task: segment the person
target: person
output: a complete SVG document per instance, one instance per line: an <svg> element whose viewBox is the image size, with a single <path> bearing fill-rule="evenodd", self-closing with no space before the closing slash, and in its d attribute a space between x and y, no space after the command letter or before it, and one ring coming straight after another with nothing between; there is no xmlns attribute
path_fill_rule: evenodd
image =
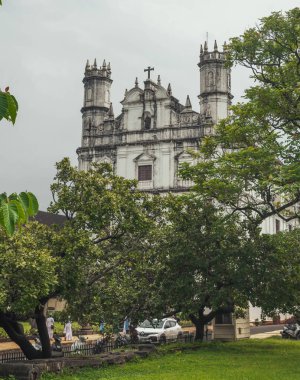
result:
<svg viewBox="0 0 300 380"><path fill-rule="evenodd" d="M36 350L40 351L42 350L42 346L39 338L36 334L34 337L34 341L33 346Z"/></svg>
<svg viewBox="0 0 300 380"><path fill-rule="evenodd" d="M129 319L126 317L124 321L123 330L123 334L126 335L129 331Z"/></svg>
<svg viewBox="0 0 300 380"><path fill-rule="evenodd" d="M46 322L47 330L48 330L48 334L50 339L53 339L54 329L54 319L51 315L47 318Z"/></svg>
<svg viewBox="0 0 300 380"><path fill-rule="evenodd" d="M51 347L53 351L62 352L62 348L61 339L55 332L53 338L54 338L54 342Z"/></svg>
<svg viewBox="0 0 300 380"><path fill-rule="evenodd" d="M103 320L100 320L100 327L99 328L100 334L104 335L104 331L105 325Z"/></svg>
<svg viewBox="0 0 300 380"><path fill-rule="evenodd" d="M68 320L68 321L65 325L64 329L65 339L67 341L72 341L73 336L72 335L72 325L70 320Z"/></svg>

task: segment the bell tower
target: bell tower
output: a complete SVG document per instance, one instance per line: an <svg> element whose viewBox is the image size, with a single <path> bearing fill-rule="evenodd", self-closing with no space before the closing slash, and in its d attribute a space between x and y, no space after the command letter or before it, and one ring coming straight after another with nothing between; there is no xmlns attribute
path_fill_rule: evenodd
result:
<svg viewBox="0 0 300 380"><path fill-rule="evenodd" d="M107 66L105 60L104 61L102 67L97 68L97 63L95 58L94 64L90 65L88 60L85 68L85 72L83 81L84 85L84 93L83 108L81 109L82 117L83 136L91 131L91 127L95 129L101 124L102 124L110 108L110 89L112 84L110 62Z"/></svg>
<svg viewBox="0 0 300 380"><path fill-rule="evenodd" d="M207 118L211 117L213 124L216 124L220 120L227 117L233 96L231 94L231 72L230 68L226 67L225 64L226 59L225 54L226 45L224 42L223 51L219 52L216 40L214 45L214 49L211 53L208 50L207 42L205 42L204 47L200 46L200 61L198 65L200 69L200 94L198 97L200 100L200 114Z"/></svg>

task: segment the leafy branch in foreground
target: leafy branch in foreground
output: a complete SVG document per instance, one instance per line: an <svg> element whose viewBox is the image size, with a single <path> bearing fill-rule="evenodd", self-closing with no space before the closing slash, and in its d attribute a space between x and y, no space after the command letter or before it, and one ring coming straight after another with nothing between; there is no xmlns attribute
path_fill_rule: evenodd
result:
<svg viewBox="0 0 300 380"><path fill-rule="evenodd" d="M30 192L21 192L20 194L14 193L8 196L4 193L0 194L0 227L1 225L10 237L14 232L16 226L20 226L28 221L28 218L35 215L38 211L38 202L35 196Z"/></svg>
<svg viewBox="0 0 300 380"><path fill-rule="evenodd" d="M0 90L0 122L3 118L6 119L6 120L15 124L17 114L18 110L18 103L16 99L13 95L11 95L9 91L9 87L6 87L5 91L4 92Z"/></svg>

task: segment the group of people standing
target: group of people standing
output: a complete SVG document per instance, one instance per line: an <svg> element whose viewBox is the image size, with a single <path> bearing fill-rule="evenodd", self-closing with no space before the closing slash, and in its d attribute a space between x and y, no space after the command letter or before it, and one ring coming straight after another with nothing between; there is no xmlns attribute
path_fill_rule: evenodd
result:
<svg viewBox="0 0 300 380"><path fill-rule="evenodd" d="M53 339L54 333L54 320L53 316L49 316L46 320L46 325L48 332L49 338L52 339ZM72 341L73 337L72 330L72 325L70 320L68 320L64 327L65 340L68 341Z"/></svg>

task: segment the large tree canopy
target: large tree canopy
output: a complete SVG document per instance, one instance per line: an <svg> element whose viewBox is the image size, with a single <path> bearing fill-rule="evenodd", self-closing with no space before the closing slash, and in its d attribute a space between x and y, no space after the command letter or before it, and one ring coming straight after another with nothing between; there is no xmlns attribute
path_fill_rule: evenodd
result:
<svg viewBox="0 0 300 380"><path fill-rule="evenodd" d="M4 231L0 231L0 326L4 328L10 338L18 344L29 358L41 357L50 352L50 346L45 323L45 317L43 313L43 299L47 300L57 287L57 261L52 253L50 245L51 239L51 233L48 228L35 222L31 222L20 230L19 228L12 237L7 237ZM37 321L37 325L41 339L44 344L44 348L43 352L36 351L24 335L18 321L20 317L28 317L35 316Z"/></svg>
<svg viewBox="0 0 300 380"><path fill-rule="evenodd" d="M222 203L255 219L257 223L270 216L276 214L286 221L299 217L300 185L300 147L299 143L300 129L300 8L295 8L285 13L276 12L262 19L256 27L249 29L240 37L232 38L227 48L228 65L241 65L250 70L250 75L254 81L254 85L245 91L244 102L231 107L231 115L216 126L214 136L206 137L202 145L199 163L193 167L185 165L182 172L184 177L193 179L199 192L217 200Z"/></svg>
<svg viewBox="0 0 300 380"><path fill-rule="evenodd" d="M248 308L249 300L253 305L262 307L265 312L270 313L287 312L294 313L300 305L300 291L299 286L300 274L300 235L299 230L280 234L273 236L259 234L259 229L249 230L247 221L239 219L239 215L231 215L199 196L193 194L178 197L171 196L166 200L167 206L165 217L168 221L164 229L165 233L159 248L163 251L161 258L162 266L156 278L158 293L165 310L180 311L189 316L196 327L196 339L203 339L204 325L221 313L239 312Z"/></svg>
<svg viewBox="0 0 300 380"><path fill-rule="evenodd" d="M136 182L116 176L108 165L96 165L90 170L83 172L72 166L67 158L57 164L57 174L51 188L53 193L53 202L50 208L51 212L64 213L66 217L66 223L59 228L54 226L50 229L42 226L36 229L24 227L24 237L19 231L10 239L2 240L10 260L3 267L3 287L9 292L3 294L3 309L6 305L9 309L3 311L2 325L10 336L17 342L24 351L28 358L49 357L51 353L43 312L46 302L53 297L62 297L68 302L68 312L76 319L83 323L103 319L119 322L127 316L137 319L148 309L151 297L155 297L154 284L154 276L159 267L155 248L158 243L155 225L161 218L158 197L150 198L136 189ZM20 331L16 322L20 314L25 315L34 314L39 321L39 333L43 346L43 353L35 352ZM13 248L9 254L8 247L12 242L20 244L14 254L21 252L16 260L16 266L19 261L22 271L14 285L8 286L8 281L12 282L18 272L14 275L12 256ZM14 299L14 308L9 302ZM32 246L27 242L32 241Z"/></svg>

